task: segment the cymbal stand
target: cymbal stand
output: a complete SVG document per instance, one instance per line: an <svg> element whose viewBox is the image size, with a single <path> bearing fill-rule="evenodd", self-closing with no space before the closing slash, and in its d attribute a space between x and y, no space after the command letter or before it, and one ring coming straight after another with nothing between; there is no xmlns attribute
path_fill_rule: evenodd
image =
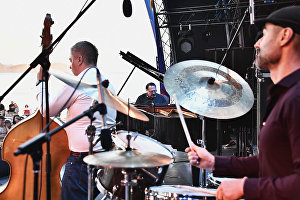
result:
<svg viewBox="0 0 300 200"><path fill-rule="evenodd" d="M132 200L132 195L133 191L132 190L132 186L136 186L137 184L136 182L132 181L132 178L135 172L133 171L128 171L128 169L126 170L127 169L122 169L122 174L124 174L124 178L121 182L125 187L125 200Z"/></svg>
<svg viewBox="0 0 300 200"><path fill-rule="evenodd" d="M102 125L102 129L101 131L105 130L107 128L106 123L106 118L107 110L106 106L103 101L103 93L100 86L101 82L101 76L100 71L96 68L95 67L97 74L96 73L97 82L97 86L99 98L99 103L104 105L103 110L99 110L99 111L101 115ZM91 124L88 128L87 133L89 141L89 155L92 155L93 153L93 149L94 145L93 142L95 134L96 128L92 125L92 121L95 119L93 115L89 115L90 121L91 119ZM93 193L94 171L94 166L92 165L88 165L88 200L93 200ZM108 82L106 86L102 85L107 88L108 86ZM94 102L95 104L98 102ZM90 127L90 131L89 129Z"/></svg>
<svg viewBox="0 0 300 200"><path fill-rule="evenodd" d="M86 132L88 138L89 144L89 155L92 155L93 153L93 143L95 135L96 129L97 128L93 125L92 124L93 118L94 120L93 116L91 116L90 121L90 125L87 127ZM88 190L89 194L88 195L88 199L93 198L93 181L94 167L92 165L88 165Z"/></svg>
<svg viewBox="0 0 300 200"><path fill-rule="evenodd" d="M197 140L197 145L198 143L201 147L206 149L206 136L205 138L206 132L206 121L204 116L199 116L199 119L202 120L202 128L201 132L202 136L201 140ZM199 184L203 187L206 187L207 186L206 169L200 169L201 171L201 184Z"/></svg>

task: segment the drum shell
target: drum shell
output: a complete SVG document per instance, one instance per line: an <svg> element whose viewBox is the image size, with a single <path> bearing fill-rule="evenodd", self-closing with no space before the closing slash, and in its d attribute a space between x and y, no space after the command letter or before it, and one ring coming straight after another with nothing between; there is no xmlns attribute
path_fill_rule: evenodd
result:
<svg viewBox="0 0 300 200"><path fill-rule="evenodd" d="M125 199L125 188L121 184L122 179L123 181L124 176L122 173L122 169L118 168L113 168L105 167L97 171L97 176L96 181L97 187L102 194L107 194L111 197L113 195ZM133 189L133 199L144 199L144 194L145 188L151 186L160 185L162 182L168 169L168 165L161 167L148 168L134 169L135 174L133 178L137 181L137 185L131 189ZM131 132L132 138L130 143L134 149L141 150L148 152L154 152L163 154L170 157L174 158L174 156L164 145L157 141L153 139L135 132ZM112 134L112 138L114 142L114 150L119 149L125 149L127 144L125 139L126 137L127 131L119 131L115 134ZM115 193L114 191L116 187L117 191Z"/></svg>

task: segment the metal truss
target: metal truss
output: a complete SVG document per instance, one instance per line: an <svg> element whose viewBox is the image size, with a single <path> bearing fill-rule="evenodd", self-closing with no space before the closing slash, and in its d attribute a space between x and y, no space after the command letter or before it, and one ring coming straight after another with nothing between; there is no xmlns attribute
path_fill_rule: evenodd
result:
<svg viewBox="0 0 300 200"><path fill-rule="evenodd" d="M155 0L153 1L156 14L159 31L160 38L161 40L164 58L164 61L166 69L167 69L172 65L174 60L172 56L172 45L170 35L170 31L168 27L164 27L164 24L168 24L168 16L166 15L161 15L157 14L160 13L164 12L165 8L164 9L164 4L163 0Z"/></svg>
<svg viewBox="0 0 300 200"><path fill-rule="evenodd" d="M201 6L185 6L174 8L170 10L166 10L164 5L166 0L154 0L156 11L156 15L158 22L158 27L161 32L160 34L164 51L165 59L166 66L168 67L172 64L175 59L172 56L172 44L170 36L170 33L168 28L184 26L204 26L225 25L226 30L227 44L231 41L234 34L240 22L245 11L249 6L249 0L219 0L217 4ZM299 4L299 0L276 0L278 1L270 0L254 0L255 4L255 13L258 18L265 17L264 15L268 9L274 10L274 7L279 6L284 6L288 5ZM234 47L244 47L244 35L242 27L238 36L235 40L233 44ZM172 24L169 19L174 17L176 14L178 21L172 20ZM244 23L249 23L249 18L247 15Z"/></svg>

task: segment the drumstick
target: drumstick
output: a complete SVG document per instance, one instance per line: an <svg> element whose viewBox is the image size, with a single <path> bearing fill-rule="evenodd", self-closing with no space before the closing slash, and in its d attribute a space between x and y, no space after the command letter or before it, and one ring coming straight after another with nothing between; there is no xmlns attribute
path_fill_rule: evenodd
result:
<svg viewBox="0 0 300 200"><path fill-rule="evenodd" d="M216 191L212 190L209 190L207 189L194 187L182 185L176 185L175 187L181 188L184 189L191 190L196 192L200 192L213 195L216 196Z"/></svg>
<svg viewBox="0 0 300 200"><path fill-rule="evenodd" d="M177 101L176 95L174 93L173 97L175 101L176 106L180 119L181 122L183 127L186 138L190 147L192 148L192 143L193 143L190 136L187 126L185 122L183 114L181 109Z"/></svg>

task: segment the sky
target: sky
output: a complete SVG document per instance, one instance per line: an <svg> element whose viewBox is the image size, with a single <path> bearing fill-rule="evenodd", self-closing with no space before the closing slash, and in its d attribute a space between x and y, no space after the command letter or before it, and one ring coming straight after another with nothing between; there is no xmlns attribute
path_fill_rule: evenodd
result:
<svg viewBox="0 0 300 200"><path fill-rule="evenodd" d="M122 59L118 52L122 51L125 52L129 51L156 68L156 48L152 30L144 0L131 0L133 8L133 12L131 17L127 18L123 15L122 8L123 0L97 0L68 32L50 56L50 62L57 63L64 63L69 65L70 47L79 41L86 40L91 42L96 45L99 51L99 58L98 65L101 71L104 75L113 85L117 93L121 87L134 66ZM13 0L5 1L1 0L0 7L0 63L7 65L28 64L32 62L42 50L40 36L42 33L44 19L47 13L50 13L54 22L51 28L53 42L75 18L85 2L85 0ZM127 101L134 102L139 94L145 92L145 85L151 81L157 82L148 75L136 68L129 80L120 94L121 98ZM0 91L1 95L13 82L5 82Z"/></svg>

